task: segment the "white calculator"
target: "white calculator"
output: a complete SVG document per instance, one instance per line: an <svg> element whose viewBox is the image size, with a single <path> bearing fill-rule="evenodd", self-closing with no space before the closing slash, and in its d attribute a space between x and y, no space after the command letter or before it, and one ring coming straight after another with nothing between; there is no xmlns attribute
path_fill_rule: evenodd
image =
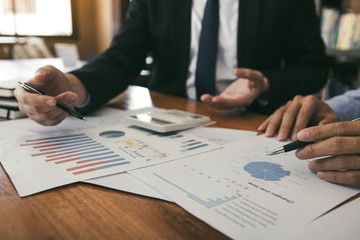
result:
<svg viewBox="0 0 360 240"><path fill-rule="evenodd" d="M131 124L148 129L158 132L167 132L181 130L195 127L199 126L204 125L211 122L211 119L207 116L192 113L173 109L169 110L163 110L136 114L134 115L129 115L125 117L125 121L130 124Z"/></svg>

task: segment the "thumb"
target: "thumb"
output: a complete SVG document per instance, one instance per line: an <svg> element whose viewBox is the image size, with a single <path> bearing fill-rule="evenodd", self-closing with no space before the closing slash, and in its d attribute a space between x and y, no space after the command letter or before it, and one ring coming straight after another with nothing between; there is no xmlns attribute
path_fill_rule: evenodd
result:
<svg viewBox="0 0 360 240"><path fill-rule="evenodd" d="M33 78L34 82L32 81L30 82L37 84L43 84L49 80L53 79L54 78L58 75L58 71L60 71L54 67L50 65L46 65L46 66L41 67L38 69L37 69Z"/></svg>
<svg viewBox="0 0 360 240"><path fill-rule="evenodd" d="M260 71L246 68L237 68L234 70L234 74L239 78L245 78L251 80L256 80L261 79L263 78L263 74Z"/></svg>
<svg viewBox="0 0 360 240"><path fill-rule="evenodd" d="M234 73L236 77L241 78L248 78L250 74L250 70L245 68L235 68Z"/></svg>

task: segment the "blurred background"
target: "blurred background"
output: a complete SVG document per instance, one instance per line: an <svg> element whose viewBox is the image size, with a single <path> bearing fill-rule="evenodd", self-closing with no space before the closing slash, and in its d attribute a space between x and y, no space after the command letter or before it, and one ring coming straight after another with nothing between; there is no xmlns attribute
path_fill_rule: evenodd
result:
<svg viewBox="0 0 360 240"><path fill-rule="evenodd" d="M24 45L37 45L38 48L42 43L46 46L49 53L55 56L55 43L61 43L74 44L77 48L80 59L87 60L93 56L98 54L105 50L109 45L114 34L121 24L131 0L119 0L0 0L0 59L19 58L26 58L26 53L28 58L32 58L36 57L36 51L39 57L43 57L42 54L47 54L45 49L33 49Z"/></svg>
<svg viewBox="0 0 360 240"><path fill-rule="evenodd" d="M127 0L0 0L0 59L52 58L57 57L64 59L65 65L70 66L78 59L85 62L104 51L110 44L112 38L121 25L131 1ZM328 83L325 87L322 97L327 98L337 95L349 89L360 87L360 0L314 0L321 24L321 33L327 48L327 54L331 66ZM151 58L149 58L147 67L143 70L150 70ZM147 71L144 75L148 75L152 73Z"/></svg>

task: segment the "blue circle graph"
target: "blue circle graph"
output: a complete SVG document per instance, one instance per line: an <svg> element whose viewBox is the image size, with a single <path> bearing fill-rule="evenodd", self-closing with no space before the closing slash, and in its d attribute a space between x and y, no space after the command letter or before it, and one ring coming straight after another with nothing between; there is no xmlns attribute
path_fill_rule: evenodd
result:
<svg viewBox="0 0 360 240"><path fill-rule="evenodd" d="M280 179L286 176L290 176L290 171L285 171L282 167L281 165L273 163L267 162L251 162L244 167L244 170L248 172L251 176L256 178L261 179L268 181L280 181Z"/></svg>
<svg viewBox="0 0 360 240"><path fill-rule="evenodd" d="M99 136L107 138L116 138L121 137L125 135L125 133L121 131L117 131L111 130L113 131L105 131L100 133Z"/></svg>

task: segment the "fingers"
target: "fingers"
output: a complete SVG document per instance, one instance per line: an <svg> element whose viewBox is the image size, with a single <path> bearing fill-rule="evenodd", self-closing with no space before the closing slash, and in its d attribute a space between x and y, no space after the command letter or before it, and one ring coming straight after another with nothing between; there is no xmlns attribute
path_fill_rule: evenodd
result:
<svg viewBox="0 0 360 240"><path fill-rule="evenodd" d="M37 107L38 106L55 106L56 104L56 99L53 97L44 95L40 95L32 93L30 93L26 91L20 86L18 86L15 90L15 95L17 99L18 102L22 104L19 104L20 108L23 105L29 105Z"/></svg>
<svg viewBox="0 0 360 240"><path fill-rule="evenodd" d="M278 109L263 122L258 128L259 131L265 131L265 136L268 137L273 137L279 128L283 120L283 117L286 111L288 111L289 107L294 104L292 100L285 104L287 105L281 107ZM283 139L283 137L279 138L278 136L278 140L286 140L285 139L287 138L288 134L286 134L286 129L283 129L283 134L287 136Z"/></svg>
<svg viewBox="0 0 360 240"><path fill-rule="evenodd" d="M75 107L77 100L77 95L71 92L68 92L61 94L55 98L50 96L40 95L29 93L22 89L17 89L17 98L23 102L19 106L20 111L26 113L29 118L40 124L47 126L51 125L55 125L59 123L69 115L62 110L56 107L56 101L59 101L71 107Z"/></svg>
<svg viewBox="0 0 360 240"><path fill-rule="evenodd" d="M278 129L281 123L283 115L286 110L286 106L284 106L280 108L271 115L268 121L266 129L265 134L266 137L270 137L274 136L274 135Z"/></svg>
<svg viewBox="0 0 360 240"><path fill-rule="evenodd" d="M29 113L28 112L28 117L32 120L42 125L47 126L53 126L58 124L65 119L68 115L67 113L59 109L57 109L55 108L43 113L37 112L33 114Z"/></svg>
<svg viewBox="0 0 360 240"><path fill-rule="evenodd" d="M281 120L281 123L278 135L278 140L282 140L280 141L286 140L289 136L292 129L294 125L299 124L296 122L298 114L302 107L301 101L302 97L300 96L296 96L292 102L288 106L286 111L285 111Z"/></svg>
<svg viewBox="0 0 360 240"><path fill-rule="evenodd" d="M268 127L273 115L270 115L267 119L260 124L257 130L262 132L268 129ZM269 137L273 137L271 136L273 135L269 136ZM265 134L266 136L266 133Z"/></svg>
<svg viewBox="0 0 360 240"><path fill-rule="evenodd" d="M329 138L336 136L359 136L360 134L360 122L358 121L351 121L349 122L340 122L328 124L316 127L312 127L308 128L302 130L298 133L297 138L302 141L309 142L313 141L317 141Z"/></svg>
<svg viewBox="0 0 360 240"><path fill-rule="evenodd" d="M324 118L324 119L320 121L318 125L320 126L323 125L335 122L338 122L339 121L339 117L334 113L332 114L327 114Z"/></svg>
<svg viewBox="0 0 360 240"><path fill-rule="evenodd" d="M210 105L215 108L222 109L227 109L237 107L242 107L249 106L258 96L264 92L266 79L264 81L264 77L261 72L255 70L245 69L236 69L235 71L238 76L245 76L239 78L231 83L228 87L223 90L219 96L212 96L208 94L201 95L201 100L205 103Z"/></svg>
<svg viewBox="0 0 360 240"><path fill-rule="evenodd" d="M259 87L259 93L258 95L264 94L268 94L268 93L270 89L270 84L268 80L262 73L262 72L256 70L244 68L236 68L235 71L235 75L239 78L247 79L253 83L258 89Z"/></svg>
<svg viewBox="0 0 360 240"><path fill-rule="evenodd" d="M271 115L262 123L260 125L258 128L258 131L265 131L265 136L268 137L273 137L277 131L282 121L282 118L290 102L288 102L288 104L286 106L282 106Z"/></svg>
<svg viewBox="0 0 360 240"><path fill-rule="evenodd" d="M37 69L35 76L27 82L34 87L44 92L49 95L40 95L27 92L20 86L15 89L15 96L19 104L19 109L27 115L31 119L42 125L55 125L62 121L67 115L65 112L55 107L58 100L71 107L75 106L78 98L77 94L68 91L71 87L70 83L65 74L52 66L48 65Z"/></svg>
<svg viewBox="0 0 360 240"><path fill-rule="evenodd" d="M305 141L319 141L296 151L296 156L300 159L307 159L326 156L331 156L310 162L308 166L311 171L316 172L319 178L333 183L343 184L356 186L360 186L360 159L358 146L360 145L359 122L340 122L305 129L299 132L298 136L299 140Z"/></svg>
<svg viewBox="0 0 360 240"><path fill-rule="evenodd" d="M231 100L223 98L223 97L218 96L216 97L212 96L208 96L208 94L206 94L201 97L201 101L212 106L213 107L219 109L229 109L235 107L237 107L232 104Z"/></svg>
<svg viewBox="0 0 360 240"><path fill-rule="evenodd" d="M355 186L360 186L360 171L349 171L341 172L327 171L325 172L318 172L317 174L320 179L330 182L340 184Z"/></svg>
<svg viewBox="0 0 360 240"><path fill-rule="evenodd" d="M341 184L356 186L360 186L360 155L356 154L357 155L344 155L324 158L311 161L308 165L308 168L313 172L317 172L317 176L321 179L330 182L334 183Z"/></svg>
<svg viewBox="0 0 360 240"><path fill-rule="evenodd" d="M339 118L335 116L329 116L325 118L318 123L319 127L320 126L331 123L336 122L340 121L339 120Z"/></svg>
<svg viewBox="0 0 360 240"><path fill-rule="evenodd" d="M339 156L336 156L319 159L311 161L308 165L309 169L313 172L324 171L326 171L353 170L360 170L360 156L358 155L343 155Z"/></svg>
<svg viewBox="0 0 360 240"><path fill-rule="evenodd" d="M45 108L42 109L38 108L34 113L29 116L29 118L39 123L40 124L47 126L57 125L58 124L65 119L68 115L67 113L62 110L58 108L54 108L49 109L49 108L45 109ZM77 100L77 95L71 92L67 92L63 94L62 94L57 97L57 101L61 102L72 108L75 107Z"/></svg>
<svg viewBox="0 0 360 240"><path fill-rule="evenodd" d="M215 97L209 94L203 94L200 99L201 99L202 102L207 104L210 105L215 108L219 108L218 104L214 103L213 100Z"/></svg>
<svg viewBox="0 0 360 240"><path fill-rule="evenodd" d="M289 110L289 118L292 119L291 117L292 117L296 118L294 126L293 126L290 138L293 141L297 140L297 133L308 126L311 118L315 113L318 109L318 105L316 104L320 101L313 95L308 95L308 96L302 98L301 106L297 106L299 110L296 113L295 111L291 112ZM284 116L284 122L291 122L286 119L287 117L288 116ZM292 115L296 115L297 116L292 116Z"/></svg>
<svg viewBox="0 0 360 240"><path fill-rule="evenodd" d="M215 97L209 94L203 94L200 98L201 101L205 103L210 104L212 103L212 99Z"/></svg>
<svg viewBox="0 0 360 240"><path fill-rule="evenodd" d="M236 69L235 70L235 75L239 78L244 78L248 79L252 81L262 80L264 78L263 74L259 71L250 69L242 68L238 68Z"/></svg>
<svg viewBox="0 0 360 240"><path fill-rule="evenodd" d="M310 119L317 107L316 102L317 101L316 97L311 95L304 97L297 95L294 99L290 101L284 106L275 111L267 120L260 125L259 130L266 130L265 136L272 137L278 129L278 134L277 139L281 141L286 140L289 136L293 141L297 140L296 134L302 129L308 125Z"/></svg>
<svg viewBox="0 0 360 240"><path fill-rule="evenodd" d="M239 101L240 97L235 100L231 98L226 98L222 96L213 96L209 94L205 94L201 96L201 101L212 106L213 107L219 109L230 109L236 107L240 104L241 104Z"/></svg>
<svg viewBox="0 0 360 240"><path fill-rule="evenodd" d="M317 157L328 156L333 156L349 154L355 154L359 152L358 146L360 145L360 137L333 137L328 139L311 144L303 148L296 151L295 154L299 159L308 159Z"/></svg>

